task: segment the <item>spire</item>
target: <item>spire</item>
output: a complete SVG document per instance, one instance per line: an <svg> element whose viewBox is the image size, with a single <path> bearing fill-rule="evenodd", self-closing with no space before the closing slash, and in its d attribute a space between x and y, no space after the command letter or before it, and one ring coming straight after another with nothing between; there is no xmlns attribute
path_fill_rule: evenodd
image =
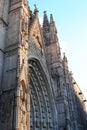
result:
<svg viewBox="0 0 87 130"><path fill-rule="evenodd" d="M44 11L43 24L43 28L45 28L49 27L49 21L47 16L46 11Z"/></svg>
<svg viewBox="0 0 87 130"><path fill-rule="evenodd" d="M55 43L55 41L58 41L57 31L53 17L52 13L51 15L50 13L50 36L51 34L50 39L51 43Z"/></svg>
<svg viewBox="0 0 87 130"><path fill-rule="evenodd" d="M56 31L54 32L57 33L57 30L55 24L53 17L52 13L51 15L50 13L50 29L51 27L55 29L52 29Z"/></svg>
<svg viewBox="0 0 87 130"><path fill-rule="evenodd" d="M54 23L53 16L54 15L50 14L50 23Z"/></svg>

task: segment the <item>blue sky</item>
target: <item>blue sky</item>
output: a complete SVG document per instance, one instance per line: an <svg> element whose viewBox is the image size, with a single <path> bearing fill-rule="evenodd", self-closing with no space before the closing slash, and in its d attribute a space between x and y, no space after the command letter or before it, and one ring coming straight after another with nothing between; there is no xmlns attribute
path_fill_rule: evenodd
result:
<svg viewBox="0 0 87 130"><path fill-rule="evenodd" d="M34 10L34 5L35 3L38 7L39 11L39 16L41 19L43 15L43 11L46 10L48 15L49 16L52 12L55 21L58 33L59 40L62 45L61 45L63 49L61 50L64 51L65 51L68 59L69 69L72 70L73 74L74 77L79 86L84 94L87 100L87 97L87 60L87 0L48 0L50 1L44 0L30 0L29 3L30 9L33 10Z"/></svg>

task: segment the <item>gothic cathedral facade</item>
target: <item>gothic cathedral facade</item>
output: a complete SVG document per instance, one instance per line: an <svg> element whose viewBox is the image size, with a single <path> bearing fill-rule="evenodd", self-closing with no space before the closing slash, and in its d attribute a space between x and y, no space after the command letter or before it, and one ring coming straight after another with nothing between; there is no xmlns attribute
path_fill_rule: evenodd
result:
<svg viewBox="0 0 87 130"><path fill-rule="evenodd" d="M54 19L51 13L50 17L50 21L49 21L45 10L44 12L43 25L41 28L39 21L38 14L38 10L36 5L33 14L28 5L28 0L0 0L0 130L87 130L87 116L85 104L86 104L86 100L68 68L68 63L67 58L64 53L63 59L61 56L61 51Z"/></svg>

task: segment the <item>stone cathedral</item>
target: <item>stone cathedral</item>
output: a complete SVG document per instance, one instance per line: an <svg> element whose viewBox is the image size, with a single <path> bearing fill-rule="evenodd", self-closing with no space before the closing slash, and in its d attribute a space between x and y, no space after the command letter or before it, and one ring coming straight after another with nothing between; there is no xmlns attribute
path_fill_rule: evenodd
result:
<svg viewBox="0 0 87 130"><path fill-rule="evenodd" d="M69 71L67 58L64 53L63 59L61 55L61 51L57 34L57 30L55 24L52 14L51 13L49 22L47 15L45 10L44 12L43 21L43 25L41 28L39 21L38 14L38 10L36 6L33 12L31 11L27 0L0 0L0 130L87 130L87 119L86 100L83 94L78 85L73 77L71 72Z"/></svg>

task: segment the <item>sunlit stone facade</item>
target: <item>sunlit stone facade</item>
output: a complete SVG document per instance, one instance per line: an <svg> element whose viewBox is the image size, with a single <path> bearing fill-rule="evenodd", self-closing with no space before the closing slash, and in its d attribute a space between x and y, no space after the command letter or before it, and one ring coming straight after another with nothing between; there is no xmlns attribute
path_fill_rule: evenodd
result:
<svg viewBox="0 0 87 130"><path fill-rule="evenodd" d="M38 10L36 6L34 12L31 11L29 6L27 0L0 0L0 130L87 130L87 125L86 100L77 84L68 68L68 62L66 56L61 57L61 51L57 34L57 30L55 24L55 22L52 15L50 15L50 22L47 16L46 11L44 11L43 24L42 28L41 28L38 17Z"/></svg>

